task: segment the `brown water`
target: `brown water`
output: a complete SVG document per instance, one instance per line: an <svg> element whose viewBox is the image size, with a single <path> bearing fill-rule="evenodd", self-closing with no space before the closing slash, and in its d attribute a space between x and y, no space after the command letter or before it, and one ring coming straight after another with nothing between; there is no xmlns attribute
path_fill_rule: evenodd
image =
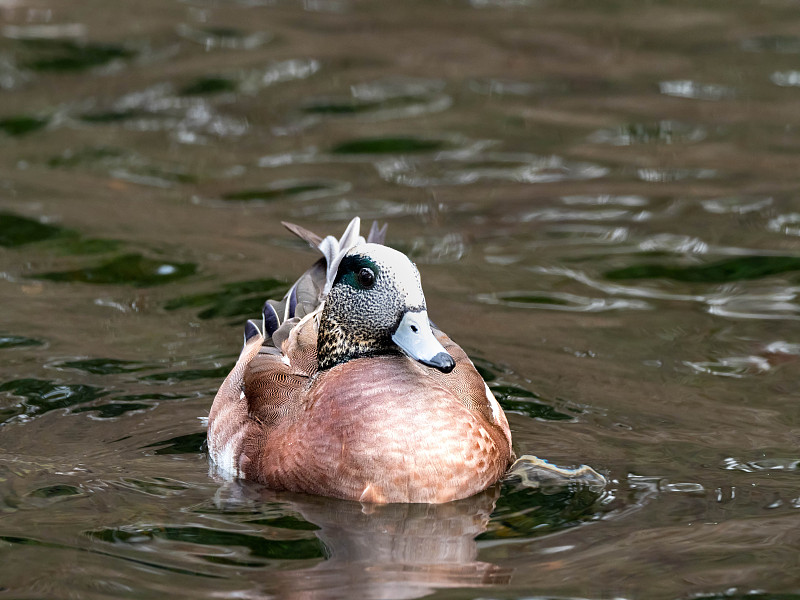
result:
<svg viewBox="0 0 800 600"><path fill-rule="evenodd" d="M800 135L800 6L795 2L481 0L444 2L212 0L2 0L0 4L0 357L0 598L414 598L800 598ZM336 235L353 215L389 222L389 241L419 264L432 318L473 356L509 415L517 450L566 466L587 463L611 479L603 493L577 486L540 492L515 484L451 505L378 507L270 493L248 484L226 484L208 476L203 423L216 388L240 349L242 325L316 258L280 227L281 219Z"/></svg>

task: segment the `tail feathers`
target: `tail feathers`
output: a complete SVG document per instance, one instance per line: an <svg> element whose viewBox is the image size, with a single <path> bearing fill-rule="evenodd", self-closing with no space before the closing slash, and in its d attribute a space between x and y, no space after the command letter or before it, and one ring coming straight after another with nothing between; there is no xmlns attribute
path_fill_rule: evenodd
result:
<svg viewBox="0 0 800 600"><path fill-rule="evenodd" d="M388 223L386 223L380 228L377 221L373 221L370 231L367 238L368 243L384 244L386 234L388 226Z"/></svg>
<svg viewBox="0 0 800 600"><path fill-rule="evenodd" d="M322 238L316 234L298 225L282 221L281 223L285 228L310 244L312 248L317 249L322 241Z"/></svg>
<svg viewBox="0 0 800 600"><path fill-rule="evenodd" d="M280 320L277 312L274 306L268 300L264 305L262 311L263 330L266 336L269 337L277 330L280 324Z"/></svg>
<svg viewBox="0 0 800 600"><path fill-rule="evenodd" d="M258 323L254 320L251 319L246 321L244 331L244 344L246 345L253 338L258 335L262 333L261 329Z"/></svg>
<svg viewBox="0 0 800 600"><path fill-rule="evenodd" d="M322 295L324 299L330 291L336 276L339 265L345 254L353 247L361 243L365 243L365 239L360 234L360 218L356 217L351 220L342 237L338 240L332 236L328 236L322 240L319 249L325 257L326 261L326 280Z"/></svg>

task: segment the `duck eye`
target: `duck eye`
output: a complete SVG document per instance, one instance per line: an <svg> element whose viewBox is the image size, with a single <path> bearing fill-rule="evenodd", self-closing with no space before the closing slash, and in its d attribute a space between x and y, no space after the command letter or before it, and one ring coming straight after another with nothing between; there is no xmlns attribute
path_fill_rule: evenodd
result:
<svg viewBox="0 0 800 600"><path fill-rule="evenodd" d="M357 278L359 283L363 288L368 289L372 288L375 282L375 276L374 272L370 269L365 267L359 270L357 274Z"/></svg>

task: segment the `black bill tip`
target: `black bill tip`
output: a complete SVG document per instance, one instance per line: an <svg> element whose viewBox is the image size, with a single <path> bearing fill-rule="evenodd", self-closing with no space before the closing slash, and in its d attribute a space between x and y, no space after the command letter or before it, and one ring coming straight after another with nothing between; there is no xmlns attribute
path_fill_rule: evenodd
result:
<svg viewBox="0 0 800 600"><path fill-rule="evenodd" d="M447 352L440 352L429 359L419 361L428 366L435 368L444 373L450 373L455 367L455 361Z"/></svg>

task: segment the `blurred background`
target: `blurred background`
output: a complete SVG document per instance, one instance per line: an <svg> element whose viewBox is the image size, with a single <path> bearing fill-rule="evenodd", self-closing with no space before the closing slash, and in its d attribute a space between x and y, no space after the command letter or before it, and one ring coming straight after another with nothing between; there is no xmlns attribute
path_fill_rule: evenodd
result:
<svg viewBox="0 0 800 600"><path fill-rule="evenodd" d="M416 598L800 598L800 327L800 136L800 5L794 0L745 1L387 0L0 0L0 598ZM378 507L282 494L210 478L203 448L206 416L216 389L239 353L244 319L258 316L265 298L278 297L317 256L280 226L283 219L337 237L355 215L390 223L386 242L409 255L420 268L431 318L471 355L510 418L517 454L532 454L565 467L587 463L610 478L605 491L579 485L537 491L513 480L476 498L448 505Z"/></svg>

